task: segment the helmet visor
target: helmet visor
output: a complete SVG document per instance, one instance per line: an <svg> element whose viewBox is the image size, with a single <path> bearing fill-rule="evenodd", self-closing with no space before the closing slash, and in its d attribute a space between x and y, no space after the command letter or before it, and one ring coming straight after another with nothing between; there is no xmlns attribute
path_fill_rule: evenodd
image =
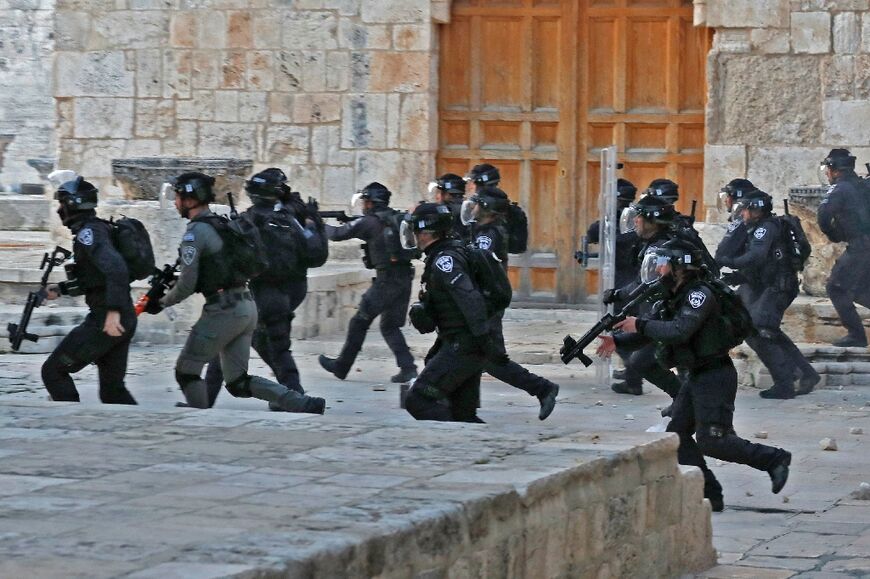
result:
<svg viewBox="0 0 870 579"><path fill-rule="evenodd" d="M730 213L733 209L733 202L728 192L724 190L719 192L717 199L717 209L721 212L728 212Z"/></svg>
<svg viewBox="0 0 870 579"><path fill-rule="evenodd" d="M660 278L659 267L668 263L668 258L665 256L659 256L653 251L652 251L645 254L645 255L640 268L640 278L642 283L648 283L656 280Z"/></svg>
<svg viewBox="0 0 870 579"><path fill-rule="evenodd" d="M829 167L826 163L822 162L818 168L818 173L819 183L824 187L828 187L832 184L828 176L827 171Z"/></svg>
<svg viewBox="0 0 870 579"><path fill-rule="evenodd" d="M351 215L364 215L365 201L361 192L357 192L352 196L350 204L351 210Z"/></svg>
<svg viewBox="0 0 870 579"><path fill-rule="evenodd" d="M407 218L400 223L399 234L401 244L404 249L413 249L417 247L416 237L414 234L411 222Z"/></svg>
<svg viewBox="0 0 870 579"><path fill-rule="evenodd" d="M629 233L635 231L635 219L639 214L635 207L629 206L623 210L620 216L619 226L621 233Z"/></svg>
<svg viewBox="0 0 870 579"><path fill-rule="evenodd" d="M159 199L161 202L165 201L174 202L176 196L176 192L175 187L172 183L164 182L161 186L159 194Z"/></svg>
<svg viewBox="0 0 870 579"><path fill-rule="evenodd" d="M429 198L433 201L437 201L436 196L436 192L440 189L438 183L434 181L428 183L427 189L429 194Z"/></svg>
<svg viewBox="0 0 870 579"><path fill-rule="evenodd" d="M463 201L460 212L460 218L464 226L471 223L476 221L477 215L476 209L478 204L475 199L467 199Z"/></svg>

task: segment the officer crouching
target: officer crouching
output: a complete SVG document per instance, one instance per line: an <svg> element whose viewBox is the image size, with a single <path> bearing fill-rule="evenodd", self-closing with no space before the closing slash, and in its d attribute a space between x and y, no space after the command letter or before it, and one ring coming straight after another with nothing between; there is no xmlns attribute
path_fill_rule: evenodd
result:
<svg viewBox="0 0 870 579"><path fill-rule="evenodd" d="M714 511L721 511L724 507L721 485L706 464L704 455L749 466L769 473L772 483L772 493L779 493L787 481L791 454L782 449L750 442L737 436L733 427L734 406L737 390L737 373L728 353L733 343L725 312L710 283L703 278L701 266L704 257L699 249L687 241L672 239L645 256L640 277L644 283L659 278L666 291L666 297L656 304L649 315L640 318L629 317L615 327L627 333L637 333L654 341L657 346L657 358L665 368L677 367L688 375L673 404L672 415L667 431L677 433L679 437L678 460L680 464L698 466L705 477L704 497L710 500ZM610 356L616 348L612 337L603 337L598 353L603 356Z"/></svg>
<svg viewBox="0 0 870 579"><path fill-rule="evenodd" d="M285 411L323 414L325 406L324 399L305 396L281 384L247 373L253 332L257 325L257 308L246 285L247 279L238 269L232 267L219 229L223 223L222 218L210 212L209 203L214 200L212 176L190 171L179 176L174 186L176 208L182 217L190 220L180 246L180 270L177 284L159 301L159 307L146 311L153 313L182 301L194 293L202 293L206 300L200 317L194 325L176 364L176 378L190 407L208 408L210 402L205 381L200 378L203 366L219 354L227 389L232 396L243 398L254 397L268 402Z"/></svg>
<svg viewBox="0 0 870 579"><path fill-rule="evenodd" d="M420 301L411 307L409 315L412 325L422 333L437 331L438 337L425 358L425 366L409 391L405 403L406 408L413 417L419 420L470 422L482 422L476 415L481 376L486 359L486 354L493 346L489 333L486 301L471 277L470 267L461 242L452 238L450 234L454 222L448 206L434 203L423 203L402 223L402 241L405 247L417 247L425 253L425 264Z"/></svg>

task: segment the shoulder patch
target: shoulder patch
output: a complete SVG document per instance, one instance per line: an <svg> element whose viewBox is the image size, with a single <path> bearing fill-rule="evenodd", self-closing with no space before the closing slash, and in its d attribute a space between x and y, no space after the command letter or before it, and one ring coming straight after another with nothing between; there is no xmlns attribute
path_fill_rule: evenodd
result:
<svg viewBox="0 0 870 579"><path fill-rule="evenodd" d="M84 245L89 246L93 244L94 240L94 236L93 231L90 227L86 227L79 232L77 237L78 241Z"/></svg>
<svg viewBox="0 0 870 579"><path fill-rule="evenodd" d="M196 256L197 252L197 247L189 245L182 248L181 258L183 263L188 266L192 264Z"/></svg>
<svg viewBox="0 0 870 579"><path fill-rule="evenodd" d="M767 232L767 229L764 227L759 227L755 230L754 235L754 237L759 240L763 239Z"/></svg>
<svg viewBox="0 0 870 579"><path fill-rule="evenodd" d="M183 241L191 241L189 242L195 241L195 235L192 231L188 231L183 235L182 240Z"/></svg>
<svg viewBox="0 0 870 579"><path fill-rule="evenodd" d="M727 230L728 232L732 232L738 228L740 226L741 222L738 220L734 220L728 223Z"/></svg>
<svg viewBox="0 0 870 579"><path fill-rule="evenodd" d="M452 256L448 255L443 255L437 259L435 264L437 268L446 273L452 272L454 265Z"/></svg>
<svg viewBox="0 0 870 579"><path fill-rule="evenodd" d="M696 309L702 306L706 299L706 295L701 291L696 290L690 293L688 297L688 301L692 308Z"/></svg>
<svg viewBox="0 0 870 579"><path fill-rule="evenodd" d="M493 241L491 237L483 235L477 237L476 242L477 246L482 249L487 250L491 248Z"/></svg>

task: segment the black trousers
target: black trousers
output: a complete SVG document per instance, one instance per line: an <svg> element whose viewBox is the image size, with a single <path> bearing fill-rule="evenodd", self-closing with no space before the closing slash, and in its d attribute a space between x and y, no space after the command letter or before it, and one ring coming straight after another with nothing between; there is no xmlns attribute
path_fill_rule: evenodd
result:
<svg viewBox="0 0 870 579"><path fill-rule="evenodd" d="M499 354L493 358L487 359L484 370L495 378L514 387L524 391L533 396L537 396L547 392L551 387L555 387L554 383L540 376L530 372L519 364L510 360L506 351L502 323L503 313L490 319L490 337L497 346Z"/></svg>
<svg viewBox="0 0 870 579"><path fill-rule="evenodd" d="M249 285L257 307L258 323L252 339L252 347L274 373L278 382L304 395L300 380L298 369L292 355L291 344L292 321L295 316L294 312L305 299L307 292L307 279L274 283L253 282ZM213 359L208 365L205 378L211 407L214 405L224 379L219 359Z"/></svg>
<svg viewBox="0 0 870 579"><path fill-rule="evenodd" d="M751 316L759 335L746 338L746 343L757 353L762 362L768 369L775 385L781 388L793 389L796 368L804 375L813 375L815 371L793 342L780 328L785 311L798 294L797 281L787 281L778 287L763 287L747 284L742 284L738 292Z"/></svg>
<svg viewBox="0 0 870 579"><path fill-rule="evenodd" d="M870 307L870 263L867 258L870 247L870 242L850 242L846 251L836 262L826 286L827 292L832 303L849 335L862 340L866 339L862 322L854 304L857 303L866 307Z"/></svg>
<svg viewBox="0 0 870 579"><path fill-rule="evenodd" d="M469 422L477 422L476 414L480 385L480 380L485 362L485 358L470 335L444 339L439 337L427 355L424 368L420 373L409 392L405 403L407 411L418 420Z"/></svg>
<svg viewBox="0 0 870 579"><path fill-rule="evenodd" d="M43 382L53 401L81 401L71 375L81 370L89 364L95 363L98 370L100 399L103 403L114 404L136 404L135 400L125 386L124 378L126 373L129 347L137 326L137 321L132 304L121 310L121 324L126 331L119 337L112 337L103 332L107 311L103 309L92 309L81 324L72 330L45 361L41 371Z"/></svg>
<svg viewBox="0 0 870 579"><path fill-rule="evenodd" d="M722 487L705 463L704 456L747 465L756 469L766 471L781 457L784 451L774 447L750 442L737 436L733 427L733 419L737 386L737 373L730 358L723 358L706 370L688 373L688 379L681 389L673 405L672 418L666 430L679 434L678 460L680 464L698 466L703 472L705 479L705 498L722 497Z"/></svg>
<svg viewBox="0 0 870 579"><path fill-rule="evenodd" d="M350 321L346 340L337 361L341 368L350 369L363 345L368 329L376 317L380 316L380 331L385 341L395 357L398 366L402 369L415 368L414 358L409 349L400 328L406 323L414 272L411 266L397 266L378 271L371 286L363 295L358 310Z"/></svg>
<svg viewBox="0 0 870 579"><path fill-rule="evenodd" d="M676 397L681 387L681 380L671 371L663 367L656 359L656 346L652 342L630 353L625 365L625 380L628 385L639 388L645 379L666 393L672 398Z"/></svg>

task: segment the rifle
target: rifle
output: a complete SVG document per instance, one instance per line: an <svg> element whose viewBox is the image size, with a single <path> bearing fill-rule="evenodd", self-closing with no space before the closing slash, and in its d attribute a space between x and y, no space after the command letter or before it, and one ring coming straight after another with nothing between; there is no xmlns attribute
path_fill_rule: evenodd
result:
<svg viewBox="0 0 870 579"><path fill-rule="evenodd" d="M333 218L337 220L342 223L346 223L361 218L361 216L349 216L343 211L318 211L317 214L323 219Z"/></svg>
<svg viewBox="0 0 870 579"><path fill-rule="evenodd" d="M18 351L23 340L37 342L39 337L26 331L34 309L41 306L47 295L48 280L53 268L60 265L72 256L72 252L57 245L51 253L45 252L39 270L45 270L41 279L39 291L29 292L26 304L19 324L9 323L7 327L12 350Z"/></svg>
<svg viewBox="0 0 870 579"><path fill-rule="evenodd" d="M582 249L574 253L575 260L584 268L589 266L589 259L600 257L598 253L590 253L589 248L590 243L587 236L583 235L581 241Z"/></svg>
<svg viewBox="0 0 870 579"><path fill-rule="evenodd" d="M153 273L149 281L149 290L138 298L134 306L135 314L138 316L145 311L149 303L159 301L174 284L179 264L177 259L174 264L165 264L162 270L155 268Z"/></svg>
<svg viewBox="0 0 870 579"><path fill-rule="evenodd" d="M566 366L572 359L577 358L587 367L594 361L583 353L584 348L591 344L602 332L611 331L616 324L626 319L631 311L639 304L660 293L663 287L659 279L640 285L632 291L628 297L628 301L618 313L608 313L597 322L584 336L577 340L569 335L565 336L560 352L561 359Z"/></svg>
<svg viewBox="0 0 870 579"><path fill-rule="evenodd" d="M697 200L692 200L691 206L691 210L689 218L690 224L693 226L696 220L696 212Z"/></svg>
<svg viewBox="0 0 870 579"><path fill-rule="evenodd" d="M230 210L229 215L231 219L236 219L239 215L236 209L234 201L233 192L227 192L228 205Z"/></svg>

